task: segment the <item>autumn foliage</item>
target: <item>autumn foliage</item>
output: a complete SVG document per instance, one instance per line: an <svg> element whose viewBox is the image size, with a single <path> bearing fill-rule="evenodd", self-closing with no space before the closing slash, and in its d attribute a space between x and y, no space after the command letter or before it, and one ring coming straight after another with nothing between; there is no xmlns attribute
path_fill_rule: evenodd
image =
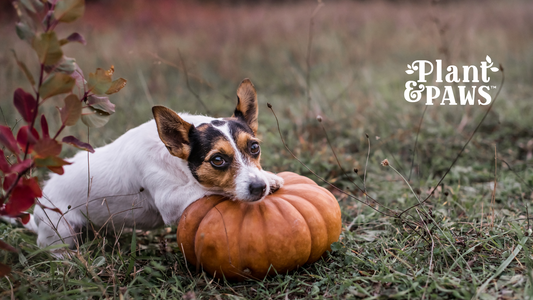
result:
<svg viewBox="0 0 533 300"><path fill-rule="evenodd" d="M64 143L94 153L92 146L73 136L58 137L66 126L72 126L80 120L88 127L100 127L106 124L111 114L115 113L115 106L110 102L108 95L118 92L126 85L126 80L122 78L112 80L114 70L112 65L109 70L98 68L86 78L74 59L64 56L61 46L75 42L85 45L86 41L80 33L73 33L64 38L59 38L54 30L60 23L69 23L77 20L83 15L85 8L85 0L26 0L12 2L21 21L16 24L16 31L19 38L27 43L34 50L39 62L35 68L39 75L35 79L29 67L14 54L14 58L33 89L28 91L18 87L14 92L13 103L25 124L16 133L8 126L0 125L0 144L4 146L0 153L0 169L3 179L2 186L3 192L0 198L0 216L18 218L25 224L30 220L29 215L26 211L35 204L42 205L35 200L43 195L36 177L28 176L32 168L45 168L60 175L64 173L63 166L71 164L59 157ZM52 97L63 97L64 105L57 109L61 122L58 132L50 133L47 116L39 113L39 107ZM14 252L14 248L1 241L0 248ZM4 275L10 269L3 265L0 268L0 275Z"/></svg>

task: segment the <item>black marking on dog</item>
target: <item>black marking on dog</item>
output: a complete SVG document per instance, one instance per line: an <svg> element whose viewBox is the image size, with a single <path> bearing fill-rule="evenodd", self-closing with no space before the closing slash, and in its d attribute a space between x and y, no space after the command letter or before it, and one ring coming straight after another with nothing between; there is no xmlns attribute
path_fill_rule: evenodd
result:
<svg viewBox="0 0 533 300"><path fill-rule="evenodd" d="M252 111L253 113L256 109L256 104L255 102L251 102L247 104L246 113L247 115L245 116L243 111L239 110L238 105L237 107L234 111L234 117L241 120L245 122L245 123L255 121L255 118L252 118Z"/></svg>
<svg viewBox="0 0 533 300"><path fill-rule="evenodd" d="M241 120L245 121L244 115L242 111L240 111L237 107L234 111L234 114L235 118L241 119Z"/></svg>
<svg viewBox="0 0 533 300"><path fill-rule="evenodd" d="M213 148L217 141L221 139L226 139L223 133L212 125L210 124L204 123L189 132L189 138L191 150L188 159L188 166L196 180L198 181L197 170L205 160L207 155Z"/></svg>
<svg viewBox="0 0 533 300"><path fill-rule="evenodd" d="M213 120L212 122L211 120L211 124L213 124L215 126L221 126L225 124L226 122L222 120Z"/></svg>
<svg viewBox="0 0 533 300"><path fill-rule="evenodd" d="M228 125L230 133L234 140L236 140L239 133L239 132L243 131L249 134L254 137L256 137L255 136L252 130L244 120L245 119L235 118L226 119L228 120Z"/></svg>

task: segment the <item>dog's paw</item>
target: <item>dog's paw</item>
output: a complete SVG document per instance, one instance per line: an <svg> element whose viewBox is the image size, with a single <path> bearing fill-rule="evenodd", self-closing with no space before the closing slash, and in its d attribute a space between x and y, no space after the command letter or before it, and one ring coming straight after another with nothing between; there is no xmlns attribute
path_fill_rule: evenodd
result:
<svg viewBox="0 0 533 300"><path fill-rule="evenodd" d="M270 194L274 193L282 187L284 183L284 179L272 173L267 173L267 178L269 182L270 190Z"/></svg>

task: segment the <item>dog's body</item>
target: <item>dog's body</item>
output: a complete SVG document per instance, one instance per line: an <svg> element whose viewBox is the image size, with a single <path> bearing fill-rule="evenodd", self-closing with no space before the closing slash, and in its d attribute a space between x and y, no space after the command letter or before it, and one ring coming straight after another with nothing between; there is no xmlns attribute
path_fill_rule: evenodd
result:
<svg viewBox="0 0 533 300"><path fill-rule="evenodd" d="M97 228L113 225L116 229L123 226L141 229L152 229L167 224L175 224L187 206L204 195L221 194L244 201L258 201L282 186L283 180L274 174L263 171L259 163L260 152L258 141L255 137L257 126L257 101L254 87L249 80L244 80L238 90L238 105L232 118L221 119L185 114L179 115L164 107L153 107L154 119L130 130L109 145L99 148L92 155L82 151L69 160L72 164L64 167L65 173L61 176L53 174L44 187L41 202L44 206L59 208L64 215L36 206L32 220L28 226L38 232L38 244L42 247L64 242L73 247L80 229L88 225L88 219Z"/></svg>

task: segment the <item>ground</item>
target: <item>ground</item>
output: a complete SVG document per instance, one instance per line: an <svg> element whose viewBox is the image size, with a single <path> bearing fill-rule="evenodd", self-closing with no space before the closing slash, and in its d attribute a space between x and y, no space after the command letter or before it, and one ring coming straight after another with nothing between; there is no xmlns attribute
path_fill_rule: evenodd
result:
<svg viewBox="0 0 533 300"><path fill-rule="evenodd" d="M333 191L342 209L343 229L340 239L320 262L263 280L232 283L214 280L207 274L188 268L176 244L175 227L151 232L123 232L117 240L114 235L89 237L75 260L58 260L36 247L36 236L24 229L0 223L0 237L20 250L20 254L0 253L0 261L14 267L11 276L0 280L0 298L33 299L63 298L188 299L198 298L297 299L304 298L435 299L450 298L524 299L533 293L529 208L533 197L533 124L531 98L533 94L533 3L523 1L357 2L353 1L325 2L323 7L312 1L255 5L160 1L154 2L136 1L90 1L81 21L58 28L61 36L75 31L84 35L88 45L70 44L63 47L67 56L74 57L86 74L98 67L115 67L115 74L128 80L127 87L111 98L117 111L104 128L88 130L81 124L66 131L98 147L111 142L127 130L151 119L151 105L161 104L179 111L229 117L236 104L235 90L242 78L251 78L258 92L260 105L259 132L262 143L262 167L273 172L290 171L305 175ZM404 99L405 82L416 77L405 72L415 60L442 60L444 65L478 65L488 57L504 69L491 75L489 94L493 96L502 88L493 106L469 105L424 105L425 101L410 103ZM16 14L6 8L0 17L0 78L1 122L14 126L19 118L11 104L15 87L29 88L22 72L16 67L10 48L30 66L36 61L30 48L15 35ZM282 144L274 116L266 104L271 103L288 147L307 167L296 160ZM313 175L310 170L353 196L347 197ZM57 98L42 111L56 117ZM424 204L399 214L434 193ZM76 151L64 148L65 158ZM363 194L352 182L368 191ZM472 141L461 150L475 131ZM460 157L447 173L460 151ZM440 87L451 84L430 83ZM52 133L59 126L51 124ZM389 166L380 163L387 158Z"/></svg>

